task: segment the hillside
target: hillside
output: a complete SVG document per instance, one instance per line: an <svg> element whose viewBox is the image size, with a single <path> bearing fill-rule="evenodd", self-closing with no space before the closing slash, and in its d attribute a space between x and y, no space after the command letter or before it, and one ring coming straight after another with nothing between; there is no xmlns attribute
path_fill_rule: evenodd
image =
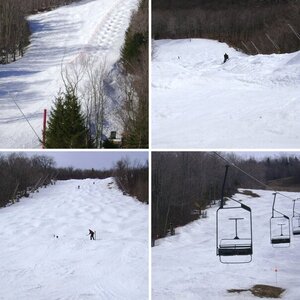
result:
<svg viewBox="0 0 300 300"><path fill-rule="evenodd" d="M80 73L84 68L84 59L88 60L103 71L105 67L108 73L117 68L115 64L120 57L120 49L124 41L125 33L128 26L132 10L137 7L138 0L129 0L124 3L119 0L106 1L102 0L91 1L86 0L66 6L61 7L52 11L33 15L28 18L32 34L29 47L23 58L10 65L0 65L0 148L40 148L40 143L33 131L27 123L14 102L15 100L29 120L38 135L41 137L44 108L50 110L56 95L63 86L63 82L61 76L62 70L69 68L69 74L74 73L73 78L77 76L82 79ZM112 130L120 130L119 126L111 116L115 114L112 102L107 110L106 135ZM113 77L107 84L110 93L113 94L116 83Z"/></svg>
<svg viewBox="0 0 300 300"><path fill-rule="evenodd" d="M163 40L155 41L152 66L152 144L154 148L292 148L297 148L299 144L299 135L300 129L297 112L300 108L299 100L300 90L300 75L299 71L300 53L263 55L248 56L231 48L226 44L211 40L197 39L185 39L181 40ZM229 54L230 60L223 65L223 56L225 52Z"/></svg>
<svg viewBox="0 0 300 300"><path fill-rule="evenodd" d="M270 242L269 221L270 223L273 196L271 191L252 190L261 196L254 198L241 194L237 194L232 198L241 200L245 204L251 207L253 216L253 261L248 264L221 264L216 254L216 214L217 206L207 209L207 218L198 220L180 228L176 228L176 235L155 241L157 246L152 248L152 291L153 299L205 299L209 300L220 299L245 299L249 300L259 299L247 291L239 293L228 293L227 289L248 289L257 284L262 284L280 287L286 289L281 298L294 300L298 298L300 291L299 283L300 277L300 256L299 252L300 242L300 236L292 236L290 248L273 248ZM288 216L292 217L292 201L277 194L276 208ZM288 193L283 193L292 198L299 197L299 193ZM234 227L225 228L227 232L234 232ZM246 228L240 225L240 232ZM277 270L277 280L275 270Z"/></svg>
<svg viewBox="0 0 300 300"><path fill-rule="evenodd" d="M92 179L60 181L46 189L42 189L30 198L23 199L18 203L6 208L0 209L1 242L0 253L1 260L0 265L1 292L0 299L6 300L25 299L96 299L148 299L148 207L130 197L126 196L117 188L112 178L103 180L96 180ZM94 241L90 241L87 235L89 229L95 230L98 238Z"/></svg>

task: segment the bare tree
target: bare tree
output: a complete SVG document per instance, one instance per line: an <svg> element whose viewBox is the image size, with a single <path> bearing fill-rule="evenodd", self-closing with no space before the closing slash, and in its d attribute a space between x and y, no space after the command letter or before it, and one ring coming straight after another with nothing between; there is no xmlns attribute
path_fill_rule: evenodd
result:
<svg viewBox="0 0 300 300"><path fill-rule="evenodd" d="M105 90L104 82L107 77L107 70L105 61L97 61L94 59L85 58L81 63L84 67L85 73L85 81L81 93L84 100L86 112L88 126L94 128L94 133L95 143L97 148L102 148L103 144L104 124L106 119L106 115L108 100Z"/></svg>

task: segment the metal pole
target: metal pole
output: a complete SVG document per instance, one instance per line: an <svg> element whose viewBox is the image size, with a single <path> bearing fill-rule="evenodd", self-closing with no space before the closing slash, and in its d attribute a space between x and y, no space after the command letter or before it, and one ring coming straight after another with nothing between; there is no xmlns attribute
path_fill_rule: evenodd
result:
<svg viewBox="0 0 300 300"><path fill-rule="evenodd" d="M267 33L265 33L266 36L273 45L277 50L280 50L279 46L275 43Z"/></svg>
<svg viewBox="0 0 300 300"><path fill-rule="evenodd" d="M274 196L272 208L272 217L274 217L274 211L275 201L277 193L274 193Z"/></svg>
<svg viewBox="0 0 300 300"><path fill-rule="evenodd" d="M225 168L226 168L225 171L224 179L222 187L221 200L221 202L220 207L223 208L224 204L224 192L226 180L228 171L229 165L226 165Z"/></svg>
<svg viewBox="0 0 300 300"><path fill-rule="evenodd" d="M300 40L300 36L294 29L290 24L287 24L289 27L299 40Z"/></svg>
<svg viewBox="0 0 300 300"><path fill-rule="evenodd" d="M44 109L44 113L43 124L43 137L42 148L45 149L45 145L46 133L46 125L47 111L48 110Z"/></svg>
<svg viewBox="0 0 300 300"><path fill-rule="evenodd" d="M243 41L241 42L248 51L250 53L251 52L245 43Z"/></svg>
<svg viewBox="0 0 300 300"><path fill-rule="evenodd" d="M260 52L259 50L254 43L255 42L250 41L256 50L257 52L258 55Z"/></svg>

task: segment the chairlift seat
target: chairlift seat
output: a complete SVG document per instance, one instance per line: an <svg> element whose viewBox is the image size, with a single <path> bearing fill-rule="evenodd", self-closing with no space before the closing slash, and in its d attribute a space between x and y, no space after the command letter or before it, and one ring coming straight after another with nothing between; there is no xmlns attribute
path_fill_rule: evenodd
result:
<svg viewBox="0 0 300 300"><path fill-rule="evenodd" d="M218 248L218 255L221 256L228 256L247 255L251 255L253 254L253 250L252 245L250 239L237 239L239 240L233 239L222 239Z"/></svg>
<svg viewBox="0 0 300 300"><path fill-rule="evenodd" d="M247 255L251 255L253 254L253 250L251 244L229 244L225 245L220 245L220 247L218 249L218 254L221 256L228 256Z"/></svg>
<svg viewBox="0 0 300 300"><path fill-rule="evenodd" d="M300 228L294 228L293 230L293 234L296 235L300 235Z"/></svg>
<svg viewBox="0 0 300 300"><path fill-rule="evenodd" d="M282 238L272 238L271 241L272 244L277 244L290 243L290 239L289 237L286 237Z"/></svg>

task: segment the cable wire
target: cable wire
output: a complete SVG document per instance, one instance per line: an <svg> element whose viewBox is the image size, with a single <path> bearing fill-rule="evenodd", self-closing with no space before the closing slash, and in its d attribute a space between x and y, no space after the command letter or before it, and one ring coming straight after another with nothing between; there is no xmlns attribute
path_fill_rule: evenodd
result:
<svg viewBox="0 0 300 300"><path fill-rule="evenodd" d="M17 103L14 97L11 97L11 98L21 113L28 124L38 139L39 142L42 143L42 141L37 133L31 124L28 119L23 112Z"/></svg>
<svg viewBox="0 0 300 300"><path fill-rule="evenodd" d="M265 183L245 171L232 162L225 158L223 156L216 152L213 152L216 156L224 161L238 170L253 180L257 182L268 189L273 191L278 194L291 200L294 200L294 198L288 196L280 192L275 190L271 187Z"/></svg>

